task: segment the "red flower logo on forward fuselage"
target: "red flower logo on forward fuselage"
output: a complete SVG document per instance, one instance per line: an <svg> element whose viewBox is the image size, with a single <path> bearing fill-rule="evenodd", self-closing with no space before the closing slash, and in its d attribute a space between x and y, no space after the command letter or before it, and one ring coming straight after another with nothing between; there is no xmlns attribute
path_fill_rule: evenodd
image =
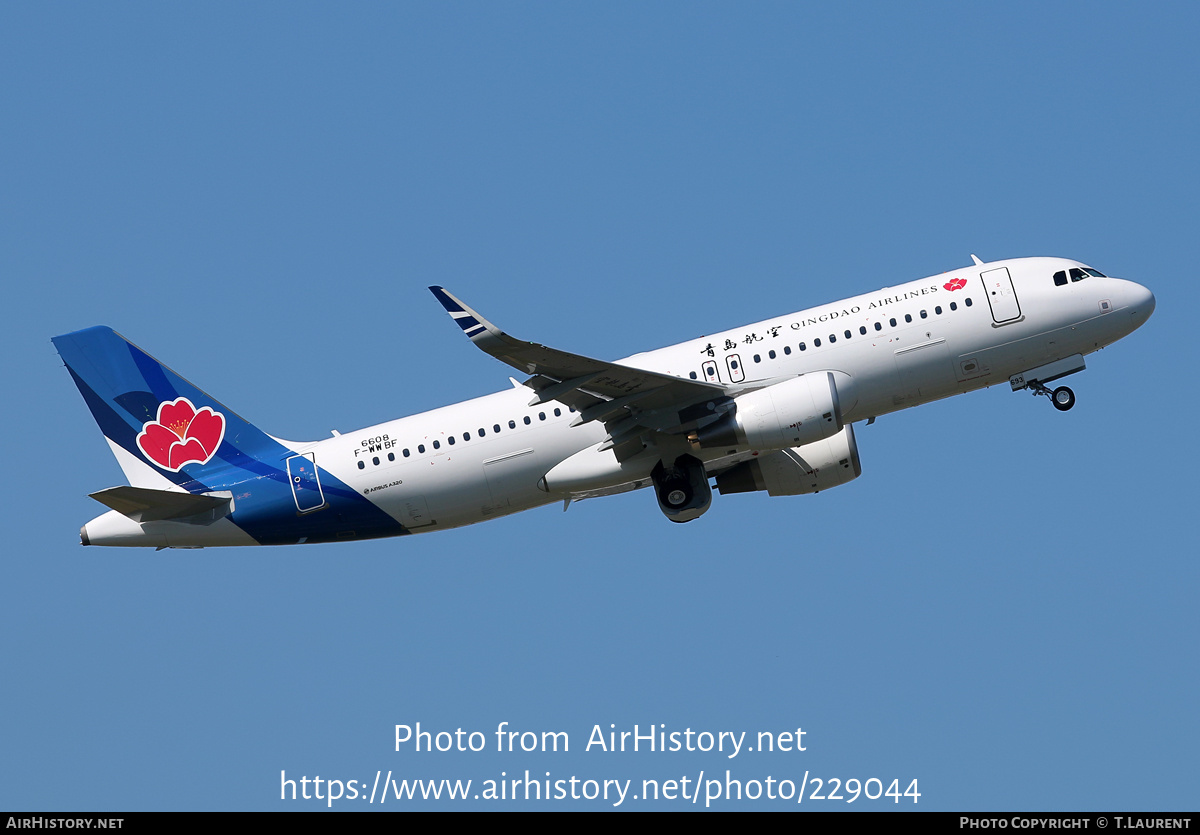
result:
<svg viewBox="0 0 1200 835"><path fill-rule="evenodd" d="M955 291L964 288L968 282L962 278L953 278L942 286L948 291Z"/></svg>
<svg viewBox="0 0 1200 835"><path fill-rule="evenodd" d="M223 415L206 406L197 411L188 398L180 397L173 401L160 403L156 420L145 423L136 440L139 447L149 460L167 471L177 472L188 463L205 464L212 458L223 439L226 424Z"/></svg>

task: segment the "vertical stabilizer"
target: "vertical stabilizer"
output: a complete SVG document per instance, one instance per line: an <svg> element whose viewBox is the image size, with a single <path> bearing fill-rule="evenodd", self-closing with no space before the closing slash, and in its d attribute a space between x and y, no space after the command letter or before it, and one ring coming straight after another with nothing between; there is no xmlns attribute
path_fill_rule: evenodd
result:
<svg viewBox="0 0 1200 835"><path fill-rule="evenodd" d="M222 489L246 479L246 469L260 471L264 462L277 468L289 453L285 447L108 327L95 327L56 337L52 340L125 474L132 486L160 489L180 489L195 493Z"/></svg>

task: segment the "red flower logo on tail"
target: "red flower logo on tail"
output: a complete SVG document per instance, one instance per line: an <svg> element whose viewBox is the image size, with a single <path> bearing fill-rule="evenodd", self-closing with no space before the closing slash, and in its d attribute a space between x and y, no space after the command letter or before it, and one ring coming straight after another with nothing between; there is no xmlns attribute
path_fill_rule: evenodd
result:
<svg viewBox="0 0 1200 835"><path fill-rule="evenodd" d="M212 458L223 439L226 424L223 415L206 406L197 411L188 398L180 397L173 401L160 403L156 420L145 423L137 438L137 444L147 458L160 467L176 473L187 463L205 464Z"/></svg>
<svg viewBox="0 0 1200 835"><path fill-rule="evenodd" d="M948 291L955 291L964 288L968 282L962 278L953 278L942 286Z"/></svg>

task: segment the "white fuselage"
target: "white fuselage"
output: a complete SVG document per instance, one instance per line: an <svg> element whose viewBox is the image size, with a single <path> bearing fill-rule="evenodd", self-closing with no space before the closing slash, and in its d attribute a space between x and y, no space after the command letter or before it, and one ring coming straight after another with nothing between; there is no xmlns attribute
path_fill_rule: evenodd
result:
<svg viewBox="0 0 1200 835"><path fill-rule="evenodd" d="M1085 355L1116 341L1142 324L1154 308L1153 296L1142 285L1100 276L1056 286L1052 274L1084 265L1064 259L1028 258L982 264L777 317L619 360L621 364L681 377L729 384L788 378L815 371L836 371L845 424L1010 380L1010 376L1074 355ZM573 412L553 401L530 407L531 390L519 387L313 443L286 443L298 453L311 453L318 466L345 482L414 533L465 525L572 497L572 493L543 490L538 483L556 464L604 440L607 430L597 421L572 427Z"/></svg>

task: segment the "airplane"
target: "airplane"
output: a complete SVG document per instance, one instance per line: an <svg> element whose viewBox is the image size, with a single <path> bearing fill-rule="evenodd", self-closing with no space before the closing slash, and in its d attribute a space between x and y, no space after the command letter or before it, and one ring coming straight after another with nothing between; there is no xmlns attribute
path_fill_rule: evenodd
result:
<svg viewBox="0 0 1200 835"><path fill-rule="evenodd" d="M320 543L421 533L469 525L555 502L564 504L652 486L662 513L673 522L693 521L710 509L714 487L722 494L765 491L770 497L814 493L847 483L862 473L853 425L896 411L1002 383L1046 398L1061 412L1076 404L1072 389L1048 384L1085 369L1085 356L1126 336L1146 322L1156 306L1151 290L1069 259L1036 257L984 262L973 254L971 266L609 362L512 338L441 286L429 289L473 344L524 375L505 391L317 441L299 443L270 436L106 326L77 331L52 340L130 484L89 494L110 510L80 528L82 545L172 548Z"/></svg>

